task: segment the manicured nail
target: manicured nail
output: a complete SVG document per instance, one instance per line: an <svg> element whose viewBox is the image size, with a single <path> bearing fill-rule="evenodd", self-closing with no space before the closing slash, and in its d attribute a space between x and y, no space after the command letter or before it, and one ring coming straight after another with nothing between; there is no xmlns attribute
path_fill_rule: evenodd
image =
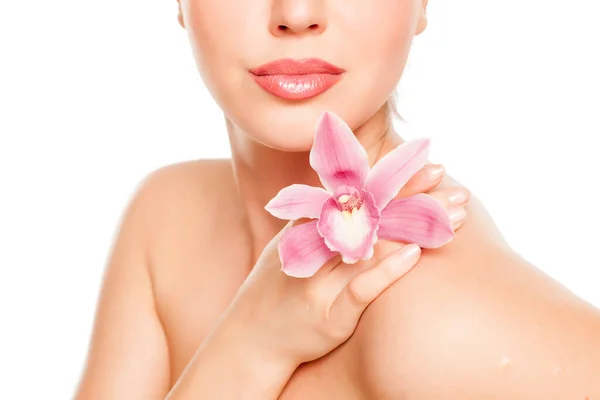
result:
<svg viewBox="0 0 600 400"><path fill-rule="evenodd" d="M449 218L452 224L454 225L460 222L465 219L466 215L466 210L462 207L458 206L460 207L454 207L448 210L448 212Z"/></svg>
<svg viewBox="0 0 600 400"><path fill-rule="evenodd" d="M407 261L413 261L418 258L421 252L421 248L416 244L413 243L408 245L401 251L402 253L402 258L406 260Z"/></svg>
<svg viewBox="0 0 600 400"><path fill-rule="evenodd" d="M464 188L457 188L449 195L448 199L449 203L454 206L463 204L463 203L467 202L470 196L470 191Z"/></svg>
<svg viewBox="0 0 600 400"><path fill-rule="evenodd" d="M405 274L417 264L421 251L420 247L415 243L406 245L406 246L390 255L391 262L386 263L389 270L389 275L393 277L398 278Z"/></svg>
<svg viewBox="0 0 600 400"><path fill-rule="evenodd" d="M429 175L431 180L437 180L441 178L444 174L445 173L445 169L443 165L439 164L435 164L430 167Z"/></svg>

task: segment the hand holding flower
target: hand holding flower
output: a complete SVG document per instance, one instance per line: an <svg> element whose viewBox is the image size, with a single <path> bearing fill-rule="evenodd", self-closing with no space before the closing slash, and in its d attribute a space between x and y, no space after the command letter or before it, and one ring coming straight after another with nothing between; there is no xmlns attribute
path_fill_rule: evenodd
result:
<svg viewBox="0 0 600 400"><path fill-rule="evenodd" d="M373 256L373 248L378 238L413 243L426 248L438 247L450 241L453 236L452 224L442 205L432 197L422 193L399 199L393 199L415 173L426 165L429 145L428 138L405 143L389 153L369 169L366 152L347 125L334 114L324 113L317 126L313 147L310 153L310 164L317 173L325 189L297 184L284 188L264 207L277 218L293 220L304 218L314 218L315 220L293 228L283 236L279 245L279 251L284 272L293 277L311 277L323 264L339 253L344 263L353 264L360 259L367 260Z"/></svg>
<svg viewBox="0 0 600 400"><path fill-rule="evenodd" d="M265 248L254 268L241 287L213 334L217 338L225 336L238 352L253 355L241 357L247 360L259 359L275 366L274 370L292 372L301 363L313 360L329 353L352 335L365 308L391 285L408 272L420 258L420 245L399 243L416 239L424 247L436 247L452 239L453 231L460 226L461 220L450 221L448 210L465 211L462 207L469 199L464 189L453 188L433 191L442 179L443 174L432 175L435 166L425 165L426 140L411 144L400 146L391 157L382 159L380 168L389 167L369 178L368 166L356 172L347 147L328 155L329 168L312 159L319 171L326 171L324 182L332 191L295 184L283 190L266 208L280 216L292 219L303 217L321 218L304 224L289 223ZM320 130L328 126L334 134L341 125L330 116L321 120ZM315 147L336 144L335 139L318 133ZM404 166L399 170L390 168L394 162ZM388 240L377 241L377 233ZM336 252L327 246L338 246ZM296 276L309 277L300 280ZM354 262L347 265L343 260Z"/></svg>

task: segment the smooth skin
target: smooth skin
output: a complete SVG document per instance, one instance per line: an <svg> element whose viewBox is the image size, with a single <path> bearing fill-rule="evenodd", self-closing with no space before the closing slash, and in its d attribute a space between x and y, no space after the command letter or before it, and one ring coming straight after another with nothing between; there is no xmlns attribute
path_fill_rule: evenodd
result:
<svg viewBox="0 0 600 400"><path fill-rule="evenodd" d="M104 279L88 360L75 398L80 399L249 398L314 399L600 399L600 311L579 298L522 258L508 245L481 203L449 175L423 185L428 168L399 194L428 191L445 204L448 212L460 219L464 202L467 216L452 242L438 249L423 249L416 267L396 262L405 273L367 306L348 340L341 334L325 336L325 344L309 340L323 334L322 313L351 281L342 279L330 288L315 276L315 291L289 284L261 254L286 224L265 212L264 205L282 188L294 183L319 184L307 161L316 120L323 111L333 111L348 123L367 152L371 165L403 141L390 127L386 101L400 79L414 36L425 31L427 0L228 0L180 0L179 23L185 28L201 76L224 113L233 159L188 162L159 169L145 180L125 214ZM248 77L248 69L281 57L320 57L347 70L338 84L316 98L300 102L283 101L264 92ZM289 305L305 298L328 298L312 315ZM352 329L360 306L354 312L338 313ZM380 262L367 271L385 270L391 264ZM330 351L324 357L295 366L302 360ZM329 266L323 271L335 276L340 267ZM312 325L301 322L310 315L317 316ZM395 280L393 273L380 288ZM297 329L314 329L296 336Z"/></svg>
<svg viewBox="0 0 600 400"><path fill-rule="evenodd" d="M418 261L421 251L417 245L379 241L374 259L351 265L344 264L336 257L309 279L290 278L282 272L276 248L281 232L269 243L237 292L224 312L211 325L209 334L198 337L198 349L190 360L186 360L185 371L180 369L167 380L173 368L169 350L179 346L166 340L167 327L162 325L160 315L149 311L155 308L151 283L153 274L148 272L154 263L132 258L132 254L152 251L147 244L137 251L128 246L128 228L146 230L149 226L138 226L141 221L152 221L151 213L164 210L165 204L153 204L152 197L170 190L174 187L162 187L162 179L177 180L172 174L188 171L193 179L207 167L211 170L226 168L228 164L221 162L179 164L162 170L151 176L141 188L126 214L105 279L89 360L77 397L81 399L110 398L184 399L192 398L239 399L277 399L298 366L325 355L347 340L352 334L365 308L383 291L409 271ZM400 193L401 197L428 191L449 211L455 230L461 226L465 212L462 206L469 198L469 192L461 188L434 190L445 170L439 165L428 165L411 179ZM180 271L161 271L160 281L176 278ZM200 201L204 197L200 190L193 199ZM216 296L215 300L222 301L224 296Z"/></svg>

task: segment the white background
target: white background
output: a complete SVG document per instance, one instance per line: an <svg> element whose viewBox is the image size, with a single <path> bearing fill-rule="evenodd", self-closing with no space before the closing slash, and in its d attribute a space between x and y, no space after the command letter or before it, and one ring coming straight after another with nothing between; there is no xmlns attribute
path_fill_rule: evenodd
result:
<svg viewBox="0 0 600 400"><path fill-rule="evenodd" d="M226 157L229 153L222 116L197 75L184 30L176 23L176 1L106 0L98 2L29 0L0 2L0 338L0 397L8 399L67 399L73 394L86 353L101 276L120 215L139 181L148 173L168 163L204 157ZM512 245L528 259L584 298L600 307L600 259L599 254L600 196L597 191L600 124L600 30L597 1L505 0L498 2L475 0L429 1L429 28L417 38L401 85L400 112L411 126L410 134L433 137L431 159L445 164L451 174L469 187L483 201Z"/></svg>

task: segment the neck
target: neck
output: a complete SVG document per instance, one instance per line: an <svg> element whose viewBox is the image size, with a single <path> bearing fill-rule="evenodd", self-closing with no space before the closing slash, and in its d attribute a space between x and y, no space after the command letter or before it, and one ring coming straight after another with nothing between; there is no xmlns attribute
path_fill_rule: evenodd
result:
<svg viewBox="0 0 600 400"><path fill-rule="evenodd" d="M228 119L227 127L231 149L233 166L236 182L245 214L248 232L252 245L252 265L256 261L265 246L284 226L288 222L272 216L264 210L264 205L283 188L295 183L322 187L317 175L309 164L309 152L286 152L267 147L255 141ZM354 131L357 138L366 150L371 167L386 152L386 148L399 144L399 139L393 129L385 106L370 119Z"/></svg>

